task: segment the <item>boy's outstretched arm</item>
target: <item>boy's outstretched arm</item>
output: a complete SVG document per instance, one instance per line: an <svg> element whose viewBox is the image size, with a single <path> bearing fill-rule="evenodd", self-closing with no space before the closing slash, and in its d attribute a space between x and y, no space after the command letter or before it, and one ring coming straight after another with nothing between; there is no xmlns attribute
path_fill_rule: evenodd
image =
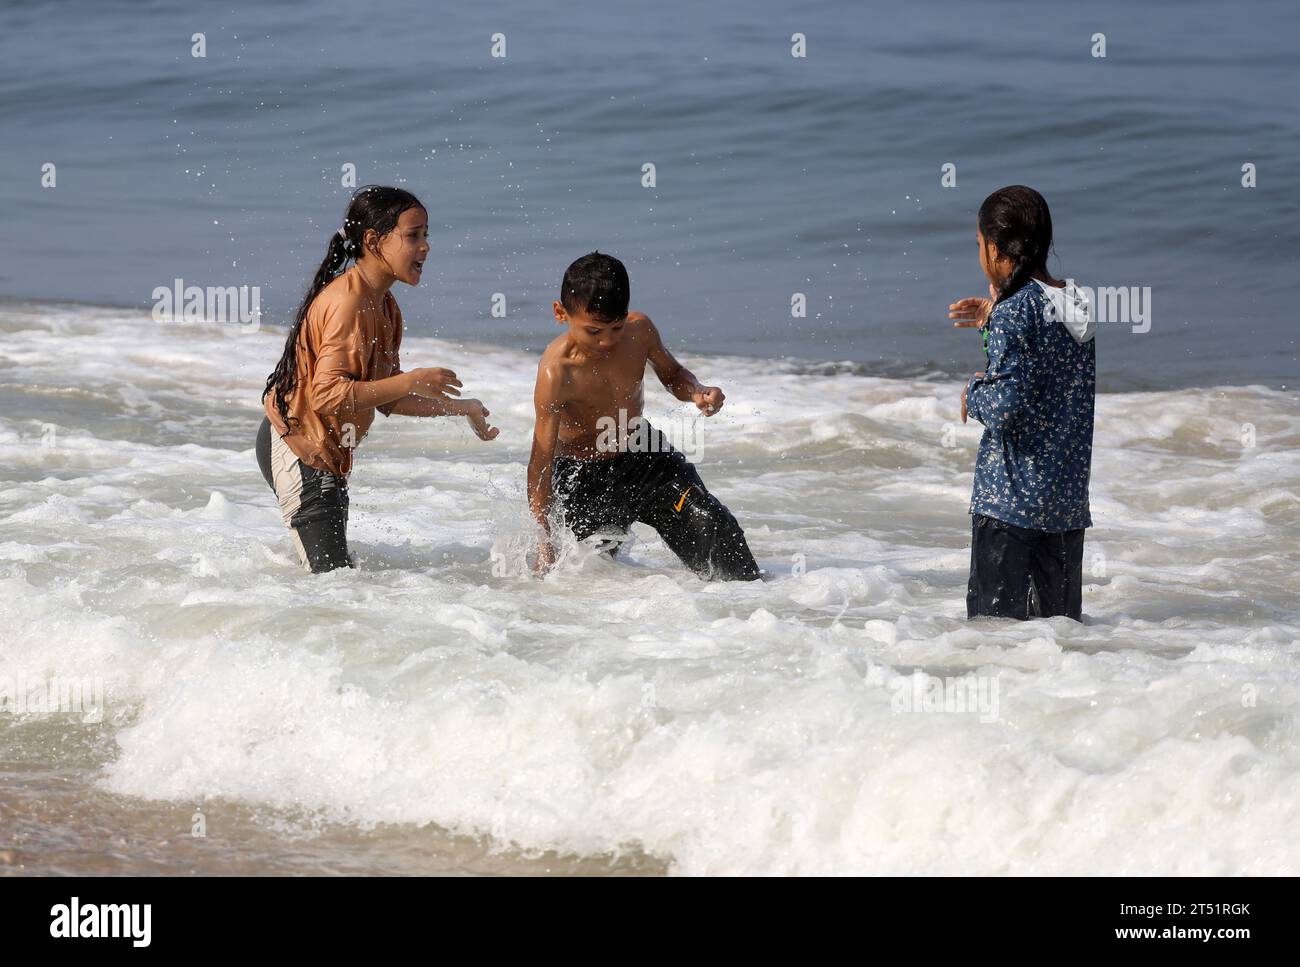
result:
<svg viewBox="0 0 1300 967"><path fill-rule="evenodd" d="M539 367L534 397L535 409L535 428L527 475L527 494L531 511L541 530L537 567L539 571L554 563L554 549L551 543L549 518L553 497L552 482L553 464L558 438L561 405L558 397L559 375L554 367L542 362Z"/></svg>
<svg viewBox="0 0 1300 967"><path fill-rule="evenodd" d="M674 397L685 402L692 402L706 415L711 416L721 408L725 400L725 395L719 387L702 385L693 374L678 361L664 345L657 329L648 317L641 315L649 343L649 360L659 379Z"/></svg>

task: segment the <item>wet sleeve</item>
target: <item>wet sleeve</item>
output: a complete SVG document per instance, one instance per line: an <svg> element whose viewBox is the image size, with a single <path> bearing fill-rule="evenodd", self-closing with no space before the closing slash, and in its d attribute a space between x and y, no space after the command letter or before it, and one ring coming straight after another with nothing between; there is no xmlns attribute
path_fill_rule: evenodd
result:
<svg viewBox="0 0 1300 967"><path fill-rule="evenodd" d="M1023 310L999 312L996 308L989 320L988 366L984 377L974 377L967 389L967 411L969 417L977 420L994 433L1000 433L1017 422L1025 406L1029 359L1026 342L1026 326L1020 314Z"/></svg>
<svg viewBox="0 0 1300 967"><path fill-rule="evenodd" d="M400 357L400 347L403 330L403 323L400 311L394 299L391 304L393 321L393 334L391 342L391 348L392 370L388 376L398 376L402 371ZM394 407L398 404L398 399L381 405L376 408L387 417L391 415Z"/></svg>
<svg viewBox="0 0 1300 967"><path fill-rule="evenodd" d="M359 329L355 318L356 306L345 301L325 308L320 324L316 366L310 390L312 408L316 413L337 417L355 412L355 397L353 384L362 374L361 354L356 344Z"/></svg>

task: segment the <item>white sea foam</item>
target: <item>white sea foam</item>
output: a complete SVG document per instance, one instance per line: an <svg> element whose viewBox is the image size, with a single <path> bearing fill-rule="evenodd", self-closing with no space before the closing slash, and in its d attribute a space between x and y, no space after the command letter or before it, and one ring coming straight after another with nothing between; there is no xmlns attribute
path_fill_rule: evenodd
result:
<svg viewBox="0 0 1300 967"><path fill-rule="evenodd" d="M181 802L217 798L321 814L354 825L431 823L524 849L598 854L635 846L670 860L675 872L995 872L1300 873L1300 580L1300 404L1293 395L1249 387L1099 396L1084 622L968 623L964 615L971 472L979 428L957 424L958 384L794 373L751 358L688 360L729 394L727 408L704 427L701 475L741 520L769 582L706 585L684 571L645 526L618 563L574 546L547 580L493 574L493 552L518 566L528 542L523 496L535 358L520 352L409 339L404 364L451 366L490 407L502 437L484 445L457 421L379 420L359 451L352 483L352 538L359 570L303 576L252 453L260 386L280 348L276 333L158 325L139 312L21 306L0 312L0 639L0 677L101 676L116 750L94 780L113 792ZM997 690L997 714L898 709L914 669L948 682L971 676ZM650 419L687 413L658 388L648 387Z"/></svg>

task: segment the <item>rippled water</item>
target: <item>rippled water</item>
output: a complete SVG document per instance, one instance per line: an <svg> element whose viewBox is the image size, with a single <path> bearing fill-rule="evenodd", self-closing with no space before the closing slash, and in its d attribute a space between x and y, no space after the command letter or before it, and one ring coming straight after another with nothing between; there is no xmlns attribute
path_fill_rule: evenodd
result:
<svg viewBox="0 0 1300 967"><path fill-rule="evenodd" d="M0 295L148 306L157 285L260 285L269 321L282 321L318 263L343 211L342 164L356 164L359 180L405 184L430 206L433 251L422 288L402 300L414 332L538 350L552 331L547 311L567 262L596 246L625 258L632 273L634 304L664 323L674 344L691 351L846 361L873 375L972 371L980 361L973 343L948 331L943 308L956 297L984 292L974 244L974 212L988 191L1016 181L1041 188L1056 213L1058 273L1095 286L1150 287L1151 331L1116 324L1102 332L1101 381L1111 389L1292 383L1299 368L1294 324L1300 245L1297 6L1286 0L1229 8L1218 2L1036 4L943 2L878 8L840 0L791 7L771 0L741 4L463 4L387 3L381 11L339 0L203 8L115 0L61 4L13 3L0 8L0 87L6 147L0 189L7 245L0 267ZM57 187L41 188L41 164L57 164ZM807 58L790 56L792 33L807 35ZM790 317L794 292L807 296L807 318ZM956 165L957 187L939 188L943 164ZM1257 166L1257 188L1240 187L1244 163ZM494 33L506 35L506 59L489 56ZM657 165L656 188L641 187L642 164ZM504 320L489 315L494 292L508 300ZM207 57L191 57L193 33L205 33ZM1106 34L1107 57L1090 56L1095 32Z"/></svg>

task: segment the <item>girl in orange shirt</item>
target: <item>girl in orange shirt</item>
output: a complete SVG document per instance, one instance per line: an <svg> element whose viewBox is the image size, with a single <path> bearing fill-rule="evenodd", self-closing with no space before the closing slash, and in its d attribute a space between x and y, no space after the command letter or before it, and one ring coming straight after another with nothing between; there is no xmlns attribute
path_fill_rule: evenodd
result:
<svg viewBox="0 0 1300 967"><path fill-rule="evenodd" d="M489 412L477 399L456 399L462 382L448 369L428 368L402 372L399 357L403 319L390 289L395 280L418 286L428 249L426 211L415 195L396 187L367 186L354 193L342 226L329 240L327 252L298 310L281 359L267 381L262 397L265 413L255 445L260 469L276 496L304 567L316 573L352 564L346 541L348 502L347 479L352 467L352 453L372 424L375 411L406 416L464 415L479 438L491 441L500 432L487 423Z"/></svg>

